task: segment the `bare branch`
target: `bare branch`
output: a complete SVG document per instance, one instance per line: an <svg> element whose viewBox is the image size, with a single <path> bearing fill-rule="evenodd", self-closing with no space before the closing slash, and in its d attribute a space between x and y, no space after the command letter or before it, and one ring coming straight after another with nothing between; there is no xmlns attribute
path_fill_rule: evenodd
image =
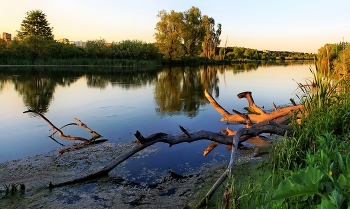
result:
<svg viewBox="0 0 350 209"><path fill-rule="evenodd" d="M204 156L205 156L210 153L213 149L219 145L219 143L215 142L213 142L204 150L203 155Z"/></svg>
<svg viewBox="0 0 350 209"><path fill-rule="evenodd" d="M59 128L60 130L64 128L65 127L69 126L70 125L79 125L75 123L70 123L68 124L67 124ZM50 138L53 138L56 132L57 134L57 131L54 131L50 136Z"/></svg>
<svg viewBox="0 0 350 209"><path fill-rule="evenodd" d="M136 138L137 138L140 143L140 144L144 144L146 141L146 140L138 130L137 130L135 134L134 134Z"/></svg>
<svg viewBox="0 0 350 209"><path fill-rule="evenodd" d="M238 94L237 97L241 99L242 98L246 98L248 102L248 111L259 114L263 115L267 113L266 112L256 105L254 101L252 96L252 92L246 91L248 92L243 92Z"/></svg>
<svg viewBox="0 0 350 209"><path fill-rule="evenodd" d="M190 135L187 130L180 125L181 126L179 126L182 131L190 138Z"/></svg>
<svg viewBox="0 0 350 209"><path fill-rule="evenodd" d="M291 98L290 99L291 103L295 106L297 106L296 102Z"/></svg>
<svg viewBox="0 0 350 209"><path fill-rule="evenodd" d="M277 110L277 108L274 102L272 102L272 104L274 108L274 110Z"/></svg>
<svg viewBox="0 0 350 209"><path fill-rule="evenodd" d="M91 133L94 137L96 139L100 137L101 137L101 135L94 131L89 128L86 124L82 123L79 119L75 118L73 118L74 120L78 122L78 126L80 126L84 128Z"/></svg>
<svg viewBox="0 0 350 209"><path fill-rule="evenodd" d="M80 137L72 137L68 135L68 136L63 133L61 129L57 128L54 124L43 115L39 112L35 110L30 110L29 108L29 110L22 112L25 113L34 113L38 115L42 118L51 126L53 130L56 130L59 134L60 137L69 140L75 140L82 141L86 144L88 144L96 139L100 137L100 135L94 135L90 140ZM68 125L62 126L64 127L71 124L66 124ZM51 136L53 136L52 134Z"/></svg>
<svg viewBox="0 0 350 209"><path fill-rule="evenodd" d="M108 173L118 165L133 155L149 146L150 146L156 143L161 142L167 143L171 145L177 144L185 142L191 142L205 139L225 144L229 144L232 143L232 137L224 135L220 133L215 133L207 131L196 131L198 132L189 133L190 137L183 133L175 135L170 135L163 133L159 133L153 134L147 137L142 139L145 142L142 144L138 143L137 142L133 148L119 156L111 163L100 170L96 172L73 180L57 184L50 184L49 187L57 187L65 185L68 185L89 180L103 176L107 175ZM142 136L138 130L135 134L135 136Z"/></svg>
<svg viewBox="0 0 350 209"><path fill-rule="evenodd" d="M252 122L248 115L244 114L239 112L234 109L232 111L236 114L243 118L245 121L247 127L250 127L252 124Z"/></svg>
<svg viewBox="0 0 350 209"><path fill-rule="evenodd" d="M199 208L205 206L207 202L210 198L215 192L220 185L225 181L229 173L229 171L227 168L215 183L212 187L207 193L203 199L198 203L196 208Z"/></svg>

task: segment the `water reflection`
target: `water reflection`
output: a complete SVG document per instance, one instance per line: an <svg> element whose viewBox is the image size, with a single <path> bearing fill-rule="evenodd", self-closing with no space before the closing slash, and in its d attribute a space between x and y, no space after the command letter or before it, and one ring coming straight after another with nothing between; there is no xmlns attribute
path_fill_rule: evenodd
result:
<svg viewBox="0 0 350 209"><path fill-rule="evenodd" d="M74 83L76 79L69 77L67 77L55 71L41 71L33 68L26 71L16 71L17 76L12 77L11 81L14 85L15 90L22 96L25 106L29 109L34 109L39 111L45 114L49 109L50 104L54 96L55 89L57 85L68 86L72 83Z"/></svg>
<svg viewBox="0 0 350 209"><path fill-rule="evenodd" d="M0 149L0 161L8 160L49 151L56 148L57 144L47 139L47 124L42 120L30 118L25 114L21 113L27 109L36 109L43 113L57 125L63 125L73 117L78 117L113 143L127 142L135 139L133 134L137 128L146 135L161 131L173 133L177 133L179 124L189 129L217 131L227 127L220 120L221 116L208 103L203 93L206 88L224 108L234 108L240 110L246 106L246 101L237 99L235 95L243 91L252 91L256 102L260 106L270 107L272 101L279 105L285 105L288 101L296 87L295 81L300 81L310 74L309 67L301 62L296 64L284 62L279 65L296 65L291 67L264 67L278 65L274 63L244 63L225 66L178 67L137 71L132 72L128 69L85 67L0 67L0 107L0 130L4 135ZM203 150L197 146L193 147L186 144L173 147L174 163L178 163L178 158L182 157L185 161L192 158L183 156L183 150L187 148L189 153L200 151L200 157ZM85 131L66 128L66 132L72 135L84 137ZM204 149L208 144L199 142ZM170 150L166 150L164 156L168 156ZM168 159L164 166L169 167Z"/></svg>
<svg viewBox="0 0 350 209"><path fill-rule="evenodd" d="M207 103L203 93L206 90L217 98L220 94L218 74L225 74L225 71L232 71L233 74L239 74L245 72L255 71L260 67L275 66L289 66L306 64L305 61L278 61L274 62L258 62L240 63L227 66L176 67L166 67L161 69L130 71L130 69L125 69L85 67L33 67L29 68L21 67L1 68L0 73L0 92L8 82L14 84L14 88L22 98L24 105L29 109L34 109L39 111L44 114L49 111L49 107L54 97L55 89L59 86L68 87L84 76L88 88L106 89L109 86L115 87L117 86L123 89L138 88L150 85L154 85L154 97L156 105L155 110L159 116L172 115L185 115L189 117L194 117L198 114L199 108Z"/></svg>
<svg viewBox="0 0 350 209"><path fill-rule="evenodd" d="M199 107L207 103L203 93L206 88L211 93L215 92L215 95L219 95L217 71L216 67L210 66L205 67L169 67L158 74L158 80L155 86L154 95L155 93L156 111L160 116L169 115L177 115L181 114L186 115L189 117L195 117L198 113Z"/></svg>
<svg viewBox="0 0 350 209"><path fill-rule="evenodd" d="M247 72L255 70L259 69L257 68L262 64L258 62L250 62L248 63L244 63L236 64L232 66L233 74L241 73L247 71Z"/></svg>
<svg viewBox="0 0 350 209"><path fill-rule="evenodd" d="M97 73L90 72L85 75L87 82L87 86L93 88L105 89L109 85L121 87L125 89L140 87L151 84L157 80L158 69L153 70L139 71L127 71L123 72L115 71L104 71L106 72L101 71Z"/></svg>
<svg viewBox="0 0 350 209"><path fill-rule="evenodd" d="M22 68L14 70L9 68L2 68L0 72L0 92L4 87L6 83L12 83L16 92L22 97L24 105L29 109L34 109L44 114L49 111L49 107L54 97L55 90L57 86L62 86L64 87L69 86L74 83L82 77L85 76L88 87L101 89L105 89L110 84L113 86L120 86L126 89L150 84L157 79L157 71L127 72L110 71L108 68L102 70L90 71L86 70L86 68L59 68L55 67L49 68L43 68L39 67L35 68L31 67L32 68Z"/></svg>

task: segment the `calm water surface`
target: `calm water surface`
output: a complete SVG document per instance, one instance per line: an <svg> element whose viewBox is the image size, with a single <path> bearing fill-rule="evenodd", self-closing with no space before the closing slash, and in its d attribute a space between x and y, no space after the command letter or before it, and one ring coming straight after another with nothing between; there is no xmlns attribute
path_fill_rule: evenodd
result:
<svg viewBox="0 0 350 209"><path fill-rule="evenodd" d="M289 104L289 99L293 98L298 101L295 95L297 87L296 81L301 82L306 78L310 78L311 74L309 68L313 66L312 62L288 62L270 64L240 64L229 66L194 67L178 67L130 72L116 71L110 68L84 68L4 67L0 67L0 162L50 152L56 155L61 146L48 137L51 133L49 125L42 119L22 112L29 109L36 109L41 112L58 127L74 122L73 117L78 118L111 142L120 143L135 140L134 134L137 129L145 136L158 132L164 132L173 134L180 133L179 124L190 131L203 130L218 132L228 126L233 130L240 126L220 122L221 117L207 101L203 93L206 88L222 106L228 110L234 109L242 111L247 104L246 100L240 100L235 96L242 91L251 91L257 105L262 106L266 109L272 109L272 101L278 106ZM220 146L205 158L202 155L203 150L211 143L207 141L199 141L190 144L186 143L169 148L166 144L153 145L161 148L160 152L128 164L130 172L139 172L135 165L141 164L148 168L166 169L170 167L174 170L181 173L186 165L199 166L203 163L215 160L221 161L229 159L230 153L225 150L225 146ZM79 127L71 126L63 129L65 134L75 136L90 137L89 133ZM66 145L73 143L57 137L58 141Z"/></svg>

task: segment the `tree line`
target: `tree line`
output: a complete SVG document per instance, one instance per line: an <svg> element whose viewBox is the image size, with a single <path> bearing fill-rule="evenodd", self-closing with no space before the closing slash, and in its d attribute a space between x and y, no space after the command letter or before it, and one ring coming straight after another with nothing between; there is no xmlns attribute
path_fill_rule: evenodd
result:
<svg viewBox="0 0 350 209"><path fill-rule="evenodd" d="M0 63L3 64L83 64L105 64L109 65L120 64L126 64L117 60L155 61L159 60L159 53L157 48L151 43L147 43L137 40L126 40L118 42L107 43L105 39L93 40L88 40L85 47L79 47L66 43L62 43L54 40L53 30L46 18L46 16L41 10L35 10L25 13L27 14L26 18L22 21L20 29L17 33L16 37L10 42L0 39Z"/></svg>
<svg viewBox="0 0 350 209"><path fill-rule="evenodd" d="M260 50L234 46L236 47L220 47L218 48L218 52L219 58L224 59L226 59L236 61L262 60L312 60L316 58L316 54L310 53L299 52L279 51Z"/></svg>
<svg viewBox="0 0 350 209"><path fill-rule="evenodd" d="M118 64L120 60L151 61L155 61L159 60L159 54L157 48L152 44L151 44L136 40L127 40L119 42L115 42L108 44L104 39L94 40L89 40L85 47L77 47L74 45L62 43L53 40L49 40L38 37L34 39L28 38L23 40L15 39L8 43L1 39L0 40L0 63L3 64L83 64L93 64L99 60L100 60L98 64L113 64L113 60Z"/></svg>
<svg viewBox="0 0 350 209"><path fill-rule="evenodd" d="M350 67L350 44L347 42L342 42L330 44L328 43L322 47L318 49L317 60L318 58L318 63L319 67L323 70L327 70L329 72L334 72L339 75L348 75Z"/></svg>
<svg viewBox="0 0 350 209"><path fill-rule="evenodd" d="M137 40L126 40L119 42L107 43L105 39L88 40L85 47L79 47L66 43L62 43L54 40L53 29L47 19L45 14L40 10L34 10L27 12L14 39L10 43L0 38L0 64L35 64L80 65L119 65L123 66L148 65L157 65L163 62L184 62L191 61L200 62L228 60L242 61L249 60L306 59L313 59L313 54L303 53L279 52L257 51L259 50L240 47L219 47L221 41L220 36L222 31L222 27L221 23L215 24L215 19L206 15L202 15L200 10L196 7L191 7L189 10L182 12L160 10L158 14L159 21L156 25L154 36L156 41L155 43L148 43Z"/></svg>

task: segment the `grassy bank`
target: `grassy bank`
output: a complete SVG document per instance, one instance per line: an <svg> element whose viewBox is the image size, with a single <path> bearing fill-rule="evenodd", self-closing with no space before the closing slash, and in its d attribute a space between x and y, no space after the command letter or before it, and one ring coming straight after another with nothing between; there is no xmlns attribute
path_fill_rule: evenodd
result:
<svg viewBox="0 0 350 209"><path fill-rule="evenodd" d="M305 109L301 125L293 124L295 132L292 136L286 136L272 147L269 159L261 165L247 165L244 172L235 173L231 181L232 194L231 199L232 208L350 208L350 142L349 138L350 118L350 104L349 81L327 74L317 69L313 71L314 77L307 85L299 85L300 93Z"/></svg>

